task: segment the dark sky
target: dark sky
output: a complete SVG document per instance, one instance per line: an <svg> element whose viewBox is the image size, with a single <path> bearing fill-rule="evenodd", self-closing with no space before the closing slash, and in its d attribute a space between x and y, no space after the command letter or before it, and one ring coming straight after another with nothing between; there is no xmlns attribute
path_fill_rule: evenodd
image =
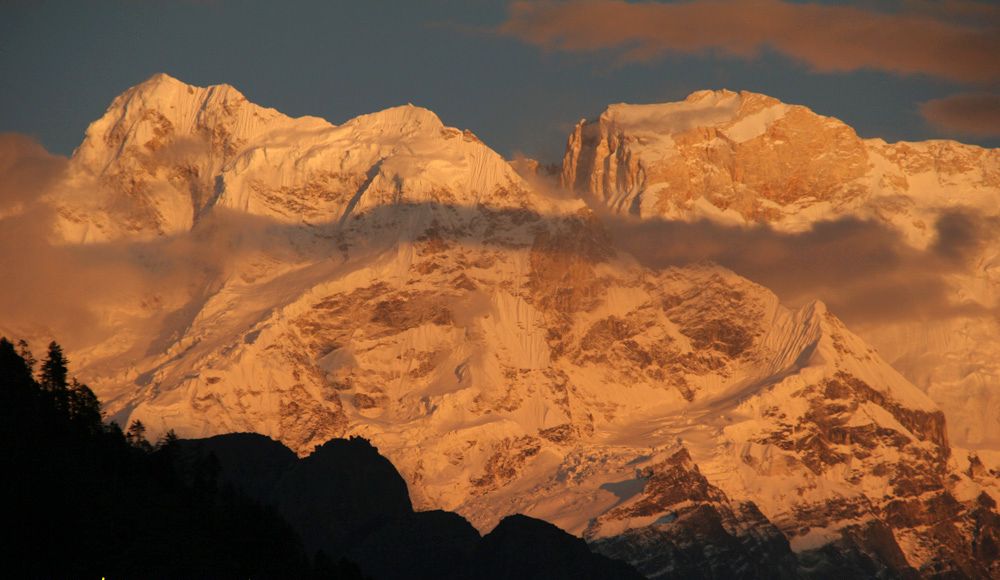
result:
<svg viewBox="0 0 1000 580"><path fill-rule="evenodd" d="M671 102L701 88L745 89L765 93L845 120L866 137L880 136L889 140L951 137L992 147L1000 144L995 132L972 136L933 130L919 112L921 103L962 93L978 93L986 116L995 115L996 76L989 71L972 80L917 63L915 72L895 70L893 64L853 65L835 71L814 56L796 57L812 48L779 44L739 56L720 39L721 47L650 49L654 54L623 58L621 50L650 40L628 36L593 46L559 42L568 31L604 37L577 21L578 9L551 16L554 24L542 34L524 29L543 17L528 9L515 21L509 2L478 0L327 1L281 2L256 0L160 1L156 0L48 1L5 0L0 8L0 130L30 134L55 153L69 154L81 140L87 124L100 116L116 95L161 70L195 86L229 82L253 101L291 115L318 115L338 124L356 115L408 102L434 109L446 124L470 129L505 156L521 153L555 162L561 156L568 131L578 118L596 116L609 102ZM721 0L697 0L712 14L726 11ZM963 11L961 25L980 26L983 16ZM884 9L895 15L900 6L883 1ZM799 6L770 0L761 5ZM713 27L705 34L726 35ZM983 50L992 49L988 36ZM988 19L997 16L984 7Z"/></svg>

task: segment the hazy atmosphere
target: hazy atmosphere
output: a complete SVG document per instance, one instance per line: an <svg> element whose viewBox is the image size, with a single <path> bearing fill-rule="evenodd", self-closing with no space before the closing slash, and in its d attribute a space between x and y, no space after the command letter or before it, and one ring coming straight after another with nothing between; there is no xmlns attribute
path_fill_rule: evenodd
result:
<svg viewBox="0 0 1000 580"><path fill-rule="evenodd" d="M397 579L1000 578L1000 6L979 0L814 0L295 2L216 0L12 1L0 5L0 419L0 494L12 504L16 539L0 550L15 577L188 577Z"/></svg>

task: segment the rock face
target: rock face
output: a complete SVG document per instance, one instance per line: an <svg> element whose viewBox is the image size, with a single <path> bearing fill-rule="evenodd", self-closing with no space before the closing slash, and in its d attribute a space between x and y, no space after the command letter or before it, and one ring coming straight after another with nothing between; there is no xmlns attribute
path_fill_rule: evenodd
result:
<svg viewBox="0 0 1000 580"><path fill-rule="evenodd" d="M927 229L935 212L948 205L996 203L1000 196L1000 152L948 141L888 144L878 139L861 139L852 128L836 119L815 114L804 106L788 105L762 94L721 90L693 92L684 102L644 105L613 104L595 121L581 120L569 138L561 178L564 186L592 196L614 210L647 218L693 219L710 218L735 223L765 223L786 232L806 228L816 221L845 215L882 218L897 224L916 243L926 243L933 233Z"/></svg>
<svg viewBox="0 0 1000 580"><path fill-rule="evenodd" d="M996 568L978 539L992 533L989 480L951 456L943 416L934 403L817 302L793 311L762 287L716 265L648 270L614 247L600 222L580 199L553 199L531 188L505 161L469 133L446 127L429 111L407 106L360 117L336 127L318 119L290 119L248 103L229 87L196 88L159 76L118 98L72 159L75 180L98 179L97 205L84 205L71 189L51 201L63 217L58 231L68 243L107 240L132 243L171 237L198 243L226 218L228 237L253 226L271 241L233 255L225 270L193 289L184 301L137 296L152 312L123 322L114 342L72 355L89 365L83 375L120 420L142 419L153 434L172 428L185 438L248 431L275 437L303 457L331 438L358 435L371 440L400 471L416 508L454 510L484 531L514 513L528 514L594 542L602 552L627 557L651 577L711 570L715 576L789 576L802 564L790 551L815 555L808 564L821 571L865 562L901 573L957 570L975 575ZM618 183L640 183L620 168L595 178L607 200ZM171 176L186 165L213 193L204 197ZM573 183L597 165L581 153L566 162ZM146 168L150 140L191 157L165 156ZM727 128L732 139L753 140L756 122ZM773 120L771 101L759 99L754 119ZM785 201L794 189L790 182L767 195ZM870 535L886 546L876 555L865 542ZM732 95L703 95L703 99L736 103ZM828 128L847 142L850 131Z"/></svg>
<svg viewBox="0 0 1000 580"><path fill-rule="evenodd" d="M681 449L662 462L648 467L640 474L647 480L642 494L621 504L592 521L585 534L590 537L601 537L593 543L596 550L609 556L629 561L649 577L702 578L796 578L796 559L785 536L761 514L753 503L735 503L706 480L685 449ZM608 535L608 527L617 528L636 519L649 521L651 517L657 518L645 526L630 527L615 535Z"/></svg>
<svg viewBox="0 0 1000 580"><path fill-rule="evenodd" d="M854 218L882 222L913 247L923 249L937 241L936 223L956 211L981 217L986 224L1000 223L1000 150L940 141L890 144L878 139L862 139L843 122L757 93L700 90L681 102L647 105L612 104L596 121L581 121L569 137L561 176L562 184L618 213L649 219L694 221L704 219L737 226L762 224L781 232L800 232L823 220ZM941 318L866 324L857 329L894 366L941 405L950 419L952 441L963 447L1000 450L1000 366L1000 329L995 316L957 314ZM970 232L975 224L955 223L971 239L978 234L988 241L973 251L969 271L949 276L948 301L968 312L991 312L1000 306L1000 229L986 234Z"/></svg>

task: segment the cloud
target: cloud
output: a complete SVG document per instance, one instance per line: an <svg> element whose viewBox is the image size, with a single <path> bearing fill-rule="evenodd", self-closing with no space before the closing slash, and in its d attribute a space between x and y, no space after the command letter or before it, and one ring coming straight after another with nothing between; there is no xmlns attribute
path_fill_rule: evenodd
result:
<svg viewBox="0 0 1000 580"><path fill-rule="evenodd" d="M132 328L143 327L150 336L129 338L155 344L164 317L194 315L207 290L232 273L243 262L265 254L279 260L300 256L304 249L295 246L296 240L270 221L219 209L209 214L192 232L141 242L116 242L97 244L61 244L52 239L55 211L45 200L67 191L68 158L48 154L42 146L24 135L0 134L0 281L0 334L8 333L15 338L57 339L72 351L112 339L123 323ZM198 149L183 142L177 147L161 153L168 156L196 154ZM71 185L85 195L89 186L78 175ZM330 255L332 249L318 246L307 250ZM146 320L147 324L135 325L135 320Z"/></svg>
<svg viewBox="0 0 1000 580"><path fill-rule="evenodd" d="M981 0L902 0L903 8L911 11L931 14L936 16L954 19L979 19L986 18L995 19L1000 18L1000 6Z"/></svg>
<svg viewBox="0 0 1000 580"><path fill-rule="evenodd" d="M66 158L50 154L36 141L24 135L13 133L0 133L0 190L0 217L11 212L15 212L32 202L52 185L60 180L65 173L68 162Z"/></svg>
<svg viewBox="0 0 1000 580"><path fill-rule="evenodd" d="M220 208L209 211L192 231L149 241L74 245L51 244L52 208L40 200L63 184L67 159L50 155L30 139L6 135L0 139L0 208L18 205L17 213L0 213L0 279L14 282L0 284L0 331L16 336L57 338L73 352L96 344L138 344L137 357L164 349L170 341L169 333L184 327L223 280L252 271L251 263L321 261L339 255L337 236L319 239L294 227ZM649 267L658 268L710 261L723 265L776 292L785 304L797 306L819 297L851 325L960 316L996 316L981 305L954 303L951 277L969 272L986 247L1000 239L1000 220L957 211L944 212L935 224L936 240L925 250L913 248L885 224L847 219L818 223L809 231L787 234L764 227L732 227L709 222L641 221L597 210L619 247ZM551 195L571 195L557 190L553 177L521 160L532 186ZM148 334L143 336L116 335L123 328Z"/></svg>
<svg viewBox="0 0 1000 580"><path fill-rule="evenodd" d="M956 134L981 137L993 137L1000 136L1000 94L960 94L932 100L924 103L920 106L920 111L925 120L939 131L948 134Z"/></svg>
<svg viewBox="0 0 1000 580"><path fill-rule="evenodd" d="M912 321L961 316L993 316L988 307L972 303L954 303L950 276L969 272L984 247L1000 238L1000 223L994 218L985 218L961 211L943 212L936 224L936 241L924 251L908 245L898 234L882 223L852 219L820 222L806 232L787 234L762 226L749 228L723 225L707 221L693 223L661 220L642 221L606 214L602 216L618 246L636 257L645 266L657 268L707 262L718 263L774 291L787 305L798 306L818 298L826 302L832 311L853 326L904 320Z"/></svg>
<svg viewBox="0 0 1000 580"><path fill-rule="evenodd" d="M290 261L302 258L305 252L328 256L334 254L333 243L300 248L285 226L269 220L219 208L210 213L190 232L144 241L120 241L96 244L63 244L51 242L52 210L42 202L13 217L0 219L0 277L15 282L0 284L0 334L46 340L55 338L73 351L102 343L123 341L122 329L143 334L129 336L139 355L165 347L168 342L159 332L171 333L187 325L216 287L236 272L243 273L247 264L257 260Z"/></svg>
<svg viewBox="0 0 1000 580"><path fill-rule="evenodd" d="M939 8L907 8L894 12L884 12L853 6L790 2L778 0L698 0L670 3L641 2L634 3L617 0L586 0L575 2L513 2L507 20L497 28L497 32L549 50L573 52L616 51L623 61L648 61L672 54L717 53L721 55L751 59L767 48L802 62L819 72L846 72L871 68L898 74L922 74L965 82L992 82L1000 77L1000 13L974 2L949 2Z"/></svg>

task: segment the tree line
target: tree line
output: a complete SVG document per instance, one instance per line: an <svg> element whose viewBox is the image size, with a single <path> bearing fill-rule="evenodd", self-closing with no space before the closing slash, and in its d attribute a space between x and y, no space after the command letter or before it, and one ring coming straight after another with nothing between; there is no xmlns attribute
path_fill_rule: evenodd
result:
<svg viewBox="0 0 1000 580"><path fill-rule="evenodd" d="M332 562L320 555L307 555L297 534L272 508L258 504L240 491L218 481L218 462L211 456L179 463L177 437L171 432L155 443L148 442L143 424L136 420L124 430L116 423L103 421L100 401L89 387L70 376L68 360L59 344L51 342L42 361L36 360L26 342L1 339L0 344L0 496L7 502L5 524L12 540L0 543L6 574L12 577L247 577L360 578L357 567L346 561Z"/></svg>

